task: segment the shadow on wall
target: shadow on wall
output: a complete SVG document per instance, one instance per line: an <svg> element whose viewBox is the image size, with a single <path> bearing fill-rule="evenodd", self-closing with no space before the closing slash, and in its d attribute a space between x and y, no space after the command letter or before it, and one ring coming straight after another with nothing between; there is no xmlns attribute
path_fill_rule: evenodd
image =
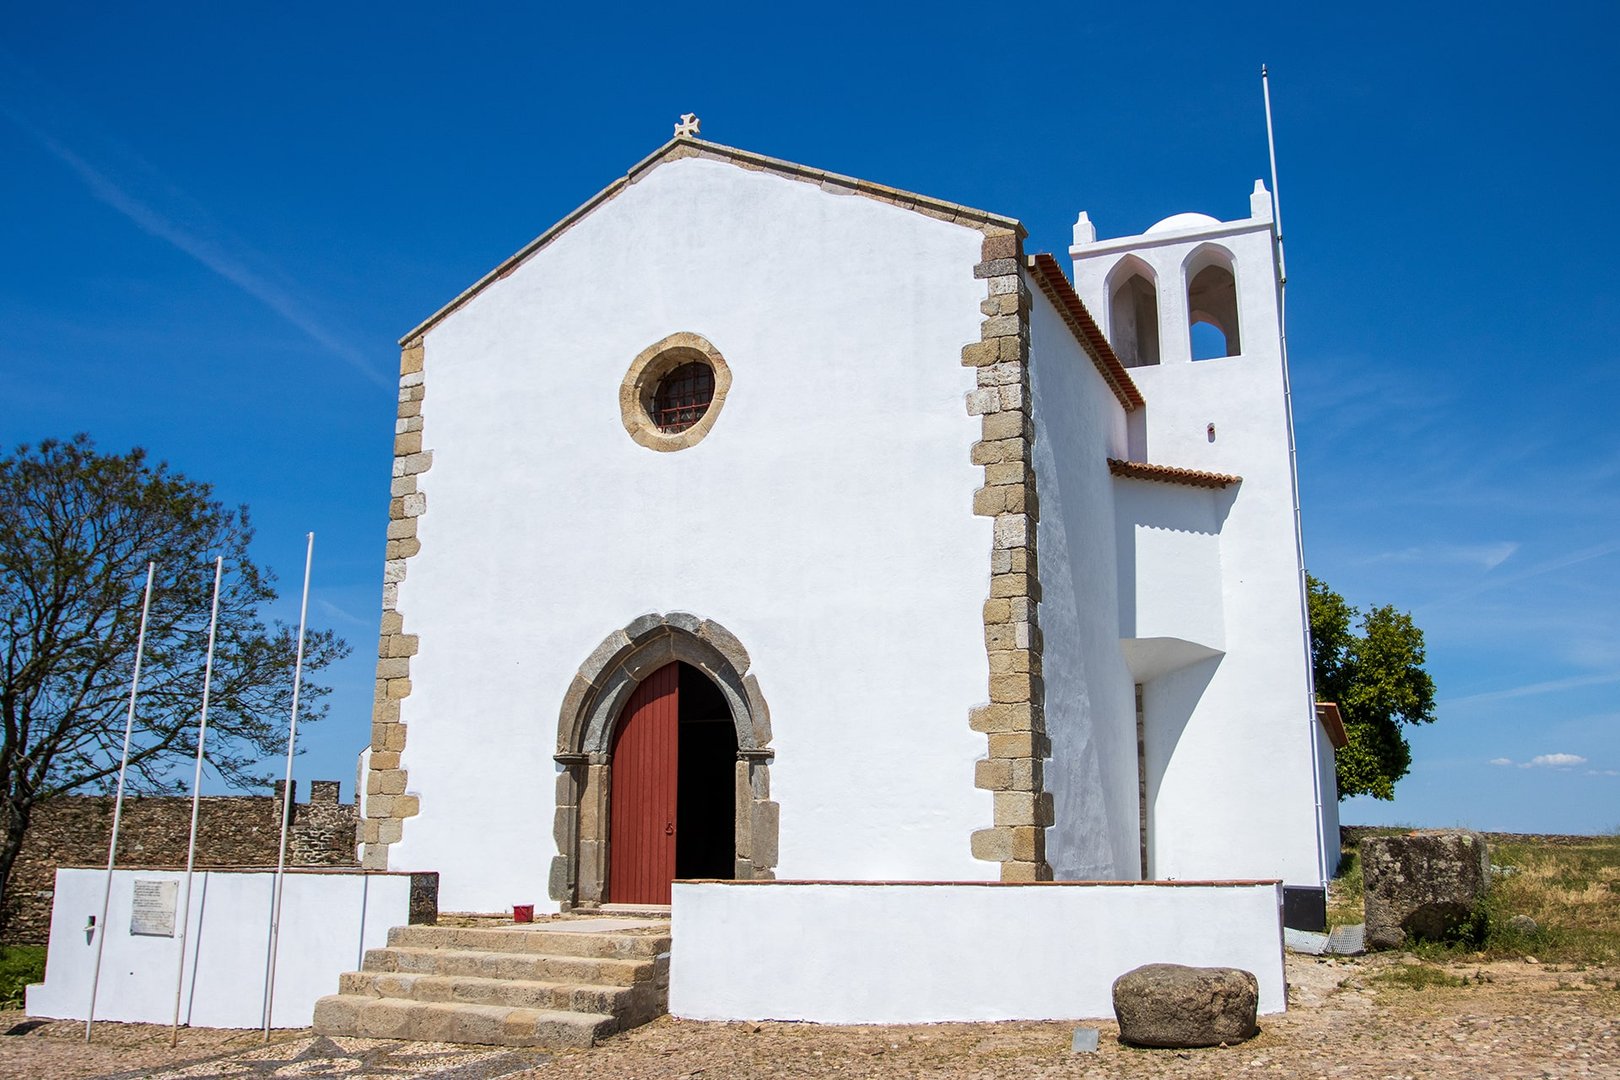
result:
<svg viewBox="0 0 1620 1080"><path fill-rule="evenodd" d="M1203 489L1159 482L1119 478L1114 483L1120 637L1138 637L1139 585L1143 575L1159 569L1150 560L1138 556L1142 529L1208 538L1206 542L1189 544L1187 554L1215 576L1210 583L1218 596L1220 590L1218 540L1237 495L1237 488Z"/></svg>

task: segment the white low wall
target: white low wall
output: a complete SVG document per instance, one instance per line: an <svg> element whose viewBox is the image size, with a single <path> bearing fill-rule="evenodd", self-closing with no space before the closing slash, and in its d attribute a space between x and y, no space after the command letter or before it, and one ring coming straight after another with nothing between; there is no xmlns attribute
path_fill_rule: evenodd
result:
<svg viewBox="0 0 1620 1080"><path fill-rule="evenodd" d="M1241 967L1257 976L1262 1014L1285 1010L1280 883L1080 883L1000 884L705 882L674 884L670 1010L676 1017L705 1020L792 1020L839 1024L1090 1018L1113 1016L1111 986L1117 976L1144 963Z"/></svg>
<svg viewBox="0 0 1620 1080"><path fill-rule="evenodd" d="M284 884L273 1019L275 1027L308 1027L317 998L337 993L339 974L359 968L365 949L385 946L388 928L408 923L411 875L355 871L288 871ZM194 873L180 1018L184 1025L250 1029L261 1026L273 871L208 870ZM185 892L183 870L118 870L114 872L96 1011L97 1020L171 1023L179 963L179 915L173 937L131 934L135 881L175 881L179 897ZM97 942L86 926L101 913L105 870L61 869L57 870L45 982L27 988L27 1013L42 1018L85 1019L89 1005Z"/></svg>

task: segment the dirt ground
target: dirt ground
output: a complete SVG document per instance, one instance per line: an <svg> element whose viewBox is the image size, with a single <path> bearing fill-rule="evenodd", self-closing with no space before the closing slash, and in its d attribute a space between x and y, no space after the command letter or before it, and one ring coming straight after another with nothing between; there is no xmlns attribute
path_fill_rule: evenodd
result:
<svg viewBox="0 0 1620 1080"><path fill-rule="evenodd" d="M788 1076L993 1078L1032 1077L1367 1077L1371 1078L1620 1077L1620 969L1573 970L1519 961L1452 965L1444 969L1453 985L1408 989L1389 973L1410 958L1324 959L1289 957L1290 1012L1262 1020L1260 1036L1236 1047L1192 1051L1140 1050L1122 1046L1112 1022L1081 1022L1102 1032L1099 1051L1076 1054L1069 1048L1076 1023L1017 1023L835 1028L798 1024L705 1024L664 1018L586 1051L539 1052L318 1038L307 1032L277 1032L272 1046L263 1047L256 1032L182 1031L178 1051L169 1051L166 1028L98 1023L95 1044L85 1047L82 1024L55 1022L0 1039L0 1078L319 1076L436 1076L448 1080L569 1077L711 1080L723 1077ZM0 1013L0 1032L24 1021L18 1013Z"/></svg>

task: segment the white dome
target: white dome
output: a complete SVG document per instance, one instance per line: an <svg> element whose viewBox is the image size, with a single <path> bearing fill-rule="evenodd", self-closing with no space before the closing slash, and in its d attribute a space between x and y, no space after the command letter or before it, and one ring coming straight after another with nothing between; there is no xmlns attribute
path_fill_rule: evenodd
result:
<svg viewBox="0 0 1620 1080"><path fill-rule="evenodd" d="M1170 216L1158 222L1147 229L1145 235L1220 225L1221 221L1211 216L1200 213L1188 212Z"/></svg>

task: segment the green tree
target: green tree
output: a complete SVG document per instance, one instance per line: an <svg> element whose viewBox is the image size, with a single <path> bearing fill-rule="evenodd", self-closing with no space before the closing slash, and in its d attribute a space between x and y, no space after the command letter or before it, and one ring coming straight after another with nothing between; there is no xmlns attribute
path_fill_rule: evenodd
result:
<svg viewBox="0 0 1620 1080"><path fill-rule="evenodd" d="M1402 725L1434 722L1434 683L1425 670L1424 636L1409 614L1387 605L1362 612L1314 576L1308 579L1313 672L1317 699L1339 704L1349 744L1335 753L1339 799L1361 794L1391 800L1395 783L1409 771L1411 756Z"/></svg>
<svg viewBox="0 0 1620 1080"><path fill-rule="evenodd" d="M239 787L265 783L255 764L284 752L297 631L279 622L267 628L259 612L276 597L273 575L255 565L247 552L253 535L246 507L228 508L213 498L210 486L148 462L143 450L103 456L82 433L69 441L47 440L0 458L0 912L3 919L5 886L37 803L66 792L110 790L116 782L148 560L157 564L131 753L128 791L160 793L190 780L190 769L176 767L194 758L216 555L224 560L210 707L207 762L226 782ZM348 651L332 632L318 629L305 637L305 672L316 674ZM300 699L300 722L319 720L327 688L306 679Z"/></svg>

